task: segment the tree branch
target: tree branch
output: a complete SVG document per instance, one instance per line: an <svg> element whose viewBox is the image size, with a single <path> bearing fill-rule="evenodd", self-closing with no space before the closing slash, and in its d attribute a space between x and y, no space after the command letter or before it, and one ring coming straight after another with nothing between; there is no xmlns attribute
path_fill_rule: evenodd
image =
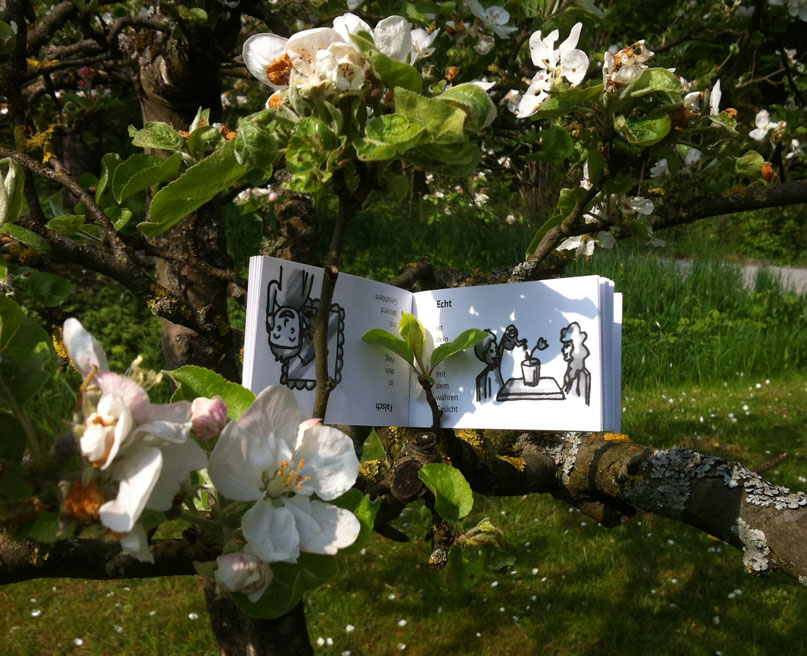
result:
<svg viewBox="0 0 807 656"><path fill-rule="evenodd" d="M786 206L807 203L807 180L798 180L777 185L757 186L748 186L732 194L701 196L689 199L683 198L671 203L666 203L656 209L655 215L651 223L654 230L690 223L705 218L727 214L773 207Z"/></svg>
<svg viewBox="0 0 807 656"><path fill-rule="evenodd" d="M216 556L194 550L188 542L181 539L157 540L149 547L155 560L154 564L144 563L122 552L118 542L73 538L46 544L30 540L15 541L0 532L0 585L38 578L74 578L104 580L182 575L192 575L196 573L193 567L193 560L211 560Z"/></svg>

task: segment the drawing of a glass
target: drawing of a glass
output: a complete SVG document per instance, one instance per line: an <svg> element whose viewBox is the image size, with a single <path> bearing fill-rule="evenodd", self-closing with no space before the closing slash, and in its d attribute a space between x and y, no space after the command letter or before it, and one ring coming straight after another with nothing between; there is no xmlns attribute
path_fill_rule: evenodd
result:
<svg viewBox="0 0 807 656"><path fill-rule="evenodd" d="M521 366L525 386L534 387L539 384L540 378L541 363L539 359L535 358L529 358L522 361Z"/></svg>

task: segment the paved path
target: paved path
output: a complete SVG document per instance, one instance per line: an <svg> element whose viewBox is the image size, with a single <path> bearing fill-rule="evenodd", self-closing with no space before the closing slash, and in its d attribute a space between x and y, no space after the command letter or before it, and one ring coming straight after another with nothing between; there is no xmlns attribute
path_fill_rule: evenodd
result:
<svg viewBox="0 0 807 656"><path fill-rule="evenodd" d="M781 280L783 289L799 294L807 294L807 268L803 268L776 266L763 266L750 264L742 266L744 283L749 289L754 287L757 274L760 269L764 269ZM678 266L682 272L686 272L692 268L693 263L688 260L678 260Z"/></svg>

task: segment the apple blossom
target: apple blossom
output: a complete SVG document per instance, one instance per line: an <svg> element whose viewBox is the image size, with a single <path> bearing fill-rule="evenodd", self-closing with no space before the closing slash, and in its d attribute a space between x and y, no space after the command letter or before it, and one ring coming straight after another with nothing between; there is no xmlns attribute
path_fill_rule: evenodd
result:
<svg viewBox="0 0 807 656"><path fill-rule="evenodd" d="M650 215L654 210L654 204L652 200L641 196L625 196L621 199L620 206L623 214L629 215L633 214Z"/></svg>
<svg viewBox="0 0 807 656"><path fill-rule="evenodd" d="M568 36L560 45L558 49L554 49L554 44L559 36L558 30L553 31L543 39L540 30L534 33L530 38L529 42L532 61L537 66L552 74L553 81L559 81L562 76L573 86L580 84L585 77L589 63L589 59L583 51L576 48L582 27L582 23L578 22L572 28Z"/></svg>
<svg viewBox="0 0 807 656"><path fill-rule="evenodd" d="M222 495L232 500L255 502L242 516L241 525L244 537L256 556L265 562L296 562L301 551L331 555L354 542L359 532L359 522L352 513L325 502L339 497L350 489L358 474L358 462L351 439L340 431L314 420L301 423L300 412L292 392L282 385L265 388L237 422L230 422L223 431L210 457L208 472L211 480Z"/></svg>
<svg viewBox="0 0 807 656"><path fill-rule="evenodd" d="M466 0L466 4L475 17L479 19L486 28L502 39L507 39L511 33L517 31L518 27L506 25L510 19L509 13L504 8L495 5L491 6L486 9L476 0Z"/></svg>
<svg viewBox="0 0 807 656"><path fill-rule="evenodd" d="M166 511L174 505L174 498L192 470L204 467L207 459L200 447L189 438L191 427L191 403L186 401L164 405L150 403L145 391L132 379L109 371L93 372L106 368L106 357L99 343L74 319L68 319L63 329L66 349L72 360L88 378L82 400L84 419L76 422L74 428L81 453L93 467L92 476L103 484L99 487L90 480L80 487L88 490L90 482L99 490L113 486L118 489L114 500L99 494L92 515L98 517L102 525L121 536L122 548L145 561L151 558L138 520L144 508ZM72 506L65 498L65 511L68 515Z"/></svg>
<svg viewBox="0 0 807 656"><path fill-rule="evenodd" d="M572 28L568 37L555 50L554 45L560 35L556 29L544 38L540 30L531 35L529 42L532 61L540 69L532 79L530 85L520 100L517 116L523 118L530 116L539 110L549 97L549 93L553 86L565 78L572 87L581 83L585 77L589 63L587 55L581 50L575 48L579 39L582 23L576 23Z"/></svg>
<svg viewBox="0 0 807 656"><path fill-rule="evenodd" d="M764 109L756 113L755 122L755 128L748 133L750 137L758 141L765 139L769 131L774 131L770 140L775 142L781 139L781 135L786 125L785 121L774 122L770 120L770 116L768 111Z"/></svg>
<svg viewBox="0 0 807 656"><path fill-rule="evenodd" d="M661 177L669 172L668 162L666 158L664 158L659 160L651 167L650 172L650 176L653 178Z"/></svg>
<svg viewBox="0 0 807 656"><path fill-rule="evenodd" d="M434 51L433 44L440 32L439 28L430 33L422 28L417 28L412 30L410 36L414 55L412 63L418 59L430 56Z"/></svg>

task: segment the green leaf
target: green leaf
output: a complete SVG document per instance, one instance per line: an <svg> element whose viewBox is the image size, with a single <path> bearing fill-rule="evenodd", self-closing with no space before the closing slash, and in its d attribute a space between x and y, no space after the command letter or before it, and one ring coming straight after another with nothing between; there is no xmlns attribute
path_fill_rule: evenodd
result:
<svg viewBox="0 0 807 656"><path fill-rule="evenodd" d="M133 194L158 184L175 176L182 161L182 154L175 153L165 160L156 156L143 154L136 154L130 157L114 170L112 182L112 193L118 204Z"/></svg>
<svg viewBox="0 0 807 656"><path fill-rule="evenodd" d="M190 8L186 7L180 4L177 7L180 17L186 20L190 20L196 22L206 22L208 17L207 13L204 9L196 7Z"/></svg>
<svg viewBox="0 0 807 656"><path fill-rule="evenodd" d="M26 442L24 429L19 420L12 411L0 411L0 457L12 461L17 461L22 458L26 447Z"/></svg>
<svg viewBox="0 0 807 656"><path fill-rule="evenodd" d="M496 107L485 90L473 83L465 83L449 88L435 99L439 101L447 102L463 110L466 116L464 129L475 132L488 127L496 117Z"/></svg>
<svg viewBox="0 0 807 656"><path fill-rule="evenodd" d="M32 319L23 316L19 327L0 353L0 378L2 378L2 390L0 394L7 394L13 397L17 403L22 404L37 392L48 379L56 372L57 360L48 333Z"/></svg>
<svg viewBox="0 0 807 656"><path fill-rule="evenodd" d="M533 115L533 119L559 117L574 111L589 111L593 104L600 101L604 87L600 84L589 87L569 89L553 95L544 103L539 111Z"/></svg>
<svg viewBox="0 0 807 656"><path fill-rule="evenodd" d="M681 90L681 81L675 74L663 68L648 68L638 78L626 86L620 93L620 98L633 98L640 97L655 92L662 92L672 94L680 94Z"/></svg>
<svg viewBox="0 0 807 656"><path fill-rule="evenodd" d="M83 215L63 214L55 217L46 223L46 227L65 236L70 236L80 231L85 223L86 217Z"/></svg>
<svg viewBox="0 0 807 656"><path fill-rule="evenodd" d="M422 79L419 72L411 65L394 60L377 49L375 45L365 32L360 34L350 34L353 40L370 63L374 74L389 88L401 87L420 94L422 87Z"/></svg>
<svg viewBox="0 0 807 656"><path fill-rule="evenodd" d="M34 494L34 490L26 479L26 473L22 465L15 463L4 463L3 469L0 473L0 500L21 500Z"/></svg>
<svg viewBox="0 0 807 656"><path fill-rule="evenodd" d="M553 228L561 224L564 216L558 213L556 213L546 220L537 231L530 243L525 254L525 258L529 258L540 243L546 233Z"/></svg>
<svg viewBox="0 0 807 656"><path fill-rule="evenodd" d="M4 294L0 292L0 351L4 350L8 345L21 326L24 315L19 305L10 298Z"/></svg>
<svg viewBox="0 0 807 656"><path fill-rule="evenodd" d="M574 154L574 142L566 130L560 127L554 126L546 130L540 131L538 135L541 145L541 150L524 158L531 161L537 160L546 161L561 167L564 160L570 157Z"/></svg>
<svg viewBox="0 0 807 656"><path fill-rule="evenodd" d="M591 182L596 185L601 183L604 174L605 162L604 155L597 149L589 151L587 160L588 164L588 174Z"/></svg>
<svg viewBox="0 0 807 656"><path fill-rule="evenodd" d="M381 329L370 329L361 339L369 343L381 345L401 357L412 367L414 360L414 353L411 348L405 341L386 331Z"/></svg>
<svg viewBox="0 0 807 656"><path fill-rule="evenodd" d="M395 89L395 111L409 120L410 123L420 126L426 131L430 141L435 144L445 144L456 143L465 141L464 127L466 115L463 110L447 102L442 102L399 87Z"/></svg>
<svg viewBox="0 0 807 656"><path fill-rule="evenodd" d="M145 148L154 148L174 151L178 151L182 149L185 141L181 135L172 127L168 124L163 122L150 121L145 123L144 127L138 130L133 126L129 126L129 136L133 138L132 142L134 146Z"/></svg>
<svg viewBox="0 0 807 656"><path fill-rule="evenodd" d="M765 159L756 150L750 150L740 157L735 158L735 174L739 176L748 177L754 179L762 178L762 167L765 163Z"/></svg>
<svg viewBox="0 0 807 656"><path fill-rule="evenodd" d="M270 619L279 617L287 613L299 603L305 591L317 587L335 576L338 570L335 557L301 553L296 564L291 564L282 562L272 563L273 581L262 597L256 602L250 602L245 595L237 593L232 596L234 600L244 612L254 617Z"/></svg>
<svg viewBox="0 0 807 656"><path fill-rule="evenodd" d="M154 236L167 230L183 218L210 200L217 194L233 185L249 171L249 166L238 163L234 151L234 140L229 140L221 148L188 169L176 179L161 188L153 198L150 208L150 220L138 224L138 228L147 236Z"/></svg>
<svg viewBox="0 0 807 656"><path fill-rule="evenodd" d="M398 114L388 114L373 119L367 123L365 130L365 137L355 140L353 145L357 152L359 159L363 161L381 161L391 159L418 145L426 134L425 130L419 126L411 124L406 117Z"/></svg>
<svg viewBox="0 0 807 656"><path fill-rule="evenodd" d="M343 495L331 502L338 507L349 510L356 516L360 523L360 534L354 543L339 552L346 554L358 553L372 537L375 517L380 507L381 499L371 500L369 496L361 493L358 489L353 488Z"/></svg>
<svg viewBox="0 0 807 656"><path fill-rule="evenodd" d="M455 582L460 589L465 590L469 589L481 580L484 571L481 563L467 559L462 553L462 549L455 545L450 548L448 557L450 572Z"/></svg>
<svg viewBox="0 0 807 656"><path fill-rule="evenodd" d="M736 118L730 118L728 114L724 111L716 115L711 115L708 117L712 123L719 125L728 131L732 136L737 134L736 130L737 122Z"/></svg>
<svg viewBox="0 0 807 656"><path fill-rule="evenodd" d="M423 368L423 351L426 338L425 329L416 317L402 310L399 325L399 334L412 350L415 358L421 368L421 373L427 373Z"/></svg>
<svg viewBox="0 0 807 656"><path fill-rule="evenodd" d="M183 400L192 400L198 397L212 397L219 394L227 406L228 418L236 420L249 408L255 398L254 393L238 384L228 381L220 374L200 366L188 365L166 372L180 385L172 397L172 401Z"/></svg>
<svg viewBox="0 0 807 656"><path fill-rule="evenodd" d="M0 55L7 55L13 52L16 41L16 33L9 23L0 20Z"/></svg>
<svg viewBox="0 0 807 656"><path fill-rule="evenodd" d="M16 279L17 284L36 301L46 307L54 307L59 305L75 292L75 287L66 279L59 275L38 271L33 271Z"/></svg>
<svg viewBox="0 0 807 656"><path fill-rule="evenodd" d="M341 145L341 141L325 122L315 118L309 117L300 120L293 130L286 156L287 169L292 172L300 172L312 169L319 169L325 162L329 155Z"/></svg>
<svg viewBox="0 0 807 656"><path fill-rule="evenodd" d="M618 116L614 122L614 127L627 142L642 147L652 146L666 137L670 130L671 126L670 116L666 114L659 118L646 118L642 119L626 118L623 116Z"/></svg>
<svg viewBox="0 0 807 656"><path fill-rule="evenodd" d="M434 369L440 362L462 351L472 347L481 342L488 334L486 331L471 328L464 331L456 338L453 341L439 345L432 353L430 371Z"/></svg>
<svg viewBox="0 0 807 656"><path fill-rule="evenodd" d="M636 183L633 178L624 174L618 174L617 176L606 181L603 186L604 193L611 194L623 195L636 185Z"/></svg>
<svg viewBox="0 0 807 656"><path fill-rule="evenodd" d="M470 512L473 506L473 495L469 484L460 471L452 466L441 463L430 463L421 468L418 474L420 478L435 497L435 509L442 518L452 523L457 523Z"/></svg>
<svg viewBox="0 0 807 656"><path fill-rule="evenodd" d="M40 542L49 543L55 542L61 536L60 527L60 523L58 514L41 510L36 516L33 525L27 532L28 537Z"/></svg>
<svg viewBox="0 0 807 656"><path fill-rule="evenodd" d="M577 203L585 197L589 191L582 187L561 188L555 214L548 218L538 230L532 240L526 252L526 257L530 256L541 241L546 233L553 228L559 225L574 209Z"/></svg>
<svg viewBox="0 0 807 656"><path fill-rule="evenodd" d="M0 227L0 233L4 233L21 242L27 246L33 251L37 253L48 253L50 250L50 246L47 241L35 233L27 229L12 223L6 223Z"/></svg>
<svg viewBox="0 0 807 656"><path fill-rule="evenodd" d="M133 215L132 211L125 207L112 206L104 208L104 212L112 222L115 230L121 230L126 225Z"/></svg>
<svg viewBox="0 0 807 656"><path fill-rule="evenodd" d="M122 161L119 154L113 152L107 153L102 157L102 172L97 185L95 198L97 203L103 206L109 203L101 202L105 192L107 192L116 168L121 165Z"/></svg>
<svg viewBox="0 0 807 656"><path fill-rule="evenodd" d="M210 110L199 107L195 116L188 129L188 132L192 134L196 130L201 127L210 125Z"/></svg>
<svg viewBox="0 0 807 656"><path fill-rule="evenodd" d="M220 146L224 139L219 130L212 126L206 124L201 125L191 132L188 137L188 150L194 161L202 160L209 152L213 151Z"/></svg>
<svg viewBox="0 0 807 656"><path fill-rule="evenodd" d="M238 124L235 140L235 155L240 163L259 168L267 168L272 166L278 154L278 145L276 135L277 123L275 119L276 113L272 110L266 110L241 119Z"/></svg>
<svg viewBox="0 0 807 656"><path fill-rule="evenodd" d="M476 170L481 159L481 151L476 143L468 142L457 144L441 144L433 143L420 146L405 153L404 158L424 169L442 175L452 177L466 177L470 175Z"/></svg>

